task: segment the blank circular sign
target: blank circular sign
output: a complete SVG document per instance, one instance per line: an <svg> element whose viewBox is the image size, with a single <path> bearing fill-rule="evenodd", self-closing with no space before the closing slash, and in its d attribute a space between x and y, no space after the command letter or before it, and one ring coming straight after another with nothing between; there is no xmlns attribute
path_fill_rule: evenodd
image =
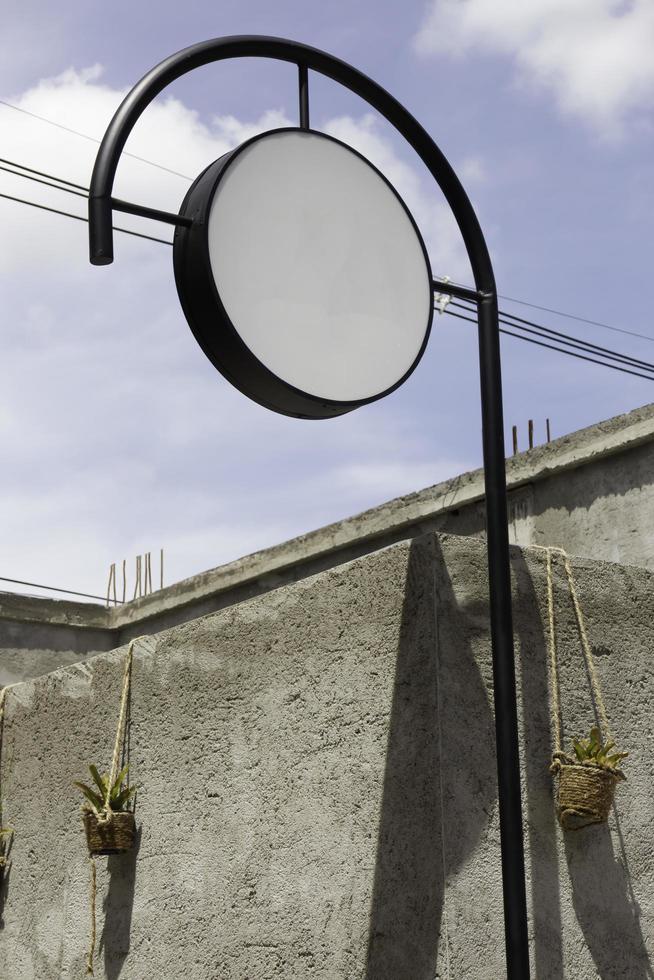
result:
<svg viewBox="0 0 654 980"><path fill-rule="evenodd" d="M280 129L259 135L210 165L195 182L182 205L181 214L194 220L190 226L176 228L174 248L175 276L182 306L193 332L210 360L234 385L257 402L282 413L313 419L338 415L379 398L398 387L415 368L425 348L433 314L432 276L424 244L413 218L393 187L367 160L341 142L310 130Z"/></svg>

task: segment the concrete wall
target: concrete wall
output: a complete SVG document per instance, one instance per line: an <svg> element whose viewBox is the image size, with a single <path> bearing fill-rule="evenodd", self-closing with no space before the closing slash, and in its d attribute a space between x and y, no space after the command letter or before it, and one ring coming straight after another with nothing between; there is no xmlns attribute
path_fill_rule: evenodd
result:
<svg viewBox="0 0 654 980"><path fill-rule="evenodd" d="M613 456L534 482L512 495L510 515L512 520L512 538L515 543L565 546L570 553L616 562L654 568L654 446L648 443Z"/></svg>
<svg viewBox="0 0 654 980"><path fill-rule="evenodd" d="M74 663L100 652L110 650L117 645L114 632L110 627L110 610L90 604L19 595L0 593L0 687L47 673L62 665Z"/></svg>
<svg viewBox="0 0 654 980"><path fill-rule="evenodd" d="M292 583L403 540L436 531L465 535L484 535L484 483L481 469L389 502L358 515L176 583L152 595L108 610L102 606L0 594L0 684L25 679L118 645L137 635L153 634ZM564 545L573 554L654 568L654 408L653 404L561 438L507 460L510 536L514 544Z"/></svg>
<svg viewBox="0 0 654 980"><path fill-rule="evenodd" d="M95 975L113 980L158 980L181 976L201 980L433 980L437 977L495 980L504 974L485 548L474 538L429 536L394 546L136 643L129 745L133 779L140 785L137 808L139 840L135 854L98 861L100 951ZM543 554L514 549L513 560L531 923L534 976L540 980L640 980L652 976L649 957L654 939L654 903L652 730L654 585L652 572L584 560L574 562L614 733L631 754L610 825L564 835L556 825L551 792ZM4 820L17 830L4 892L0 976L20 980L83 977L88 930L89 874L73 780L82 777L89 760L108 765L118 709L124 648L19 685L8 692L2 761ZM576 629L563 578L557 569L556 588L566 734L587 729L592 719Z"/></svg>

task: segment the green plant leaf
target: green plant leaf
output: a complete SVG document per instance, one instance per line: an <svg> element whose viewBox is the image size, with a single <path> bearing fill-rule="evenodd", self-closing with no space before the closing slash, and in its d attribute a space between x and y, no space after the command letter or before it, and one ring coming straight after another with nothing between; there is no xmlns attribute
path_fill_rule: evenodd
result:
<svg viewBox="0 0 654 980"><path fill-rule="evenodd" d="M111 788L112 799L116 793L117 794L120 790L121 785L127 774L129 768L129 764L126 764L117 776L113 785Z"/></svg>
<svg viewBox="0 0 654 980"><path fill-rule="evenodd" d="M609 740L603 745L599 726L593 726L590 731L590 738L573 739L573 747L578 763L596 765L608 769L616 769L621 759L626 758L629 754L619 752L609 755L611 749L615 748L615 741Z"/></svg>
<svg viewBox="0 0 654 980"><path fill-rule="evenodd" d="M87 786L79 782L75 782L74 785L78 787L91 804L96 811L101 811L104 806L104 800L99 797L96 793Z"/></svg>
<svg viewBox="0 0 654 980"><path fill-rule="evenodd" d="M101 776L95 765L90 765L89 768L94 781L99 790L102 797L104 799L106 795L108 776L105 775Z"/></svg>
<svg viewBox="0 0 654 980"><path fill-rule="evenodd" d="M119 811L123 809L128 801L137 790L137 786L125 787L112 801L112 809Z"/></svg>

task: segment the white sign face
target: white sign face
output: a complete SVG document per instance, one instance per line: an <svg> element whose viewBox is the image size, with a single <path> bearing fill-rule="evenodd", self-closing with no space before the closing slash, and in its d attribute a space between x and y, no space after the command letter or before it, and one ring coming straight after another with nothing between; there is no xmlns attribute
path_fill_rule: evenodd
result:
<svg viewBox="0 0 654 980"><path fill-rule="evenodd" d="M280 380L316 398L347 402L373 398L398 384L415 365L424 347L431 322L433 299L431 272L422 240L406 207L387 181L363 158L339 142L315 132L290 129L265 134L235 153L218 182L208 216L208 244L210 265L219 297L236 332L256 358Z"/></svg>

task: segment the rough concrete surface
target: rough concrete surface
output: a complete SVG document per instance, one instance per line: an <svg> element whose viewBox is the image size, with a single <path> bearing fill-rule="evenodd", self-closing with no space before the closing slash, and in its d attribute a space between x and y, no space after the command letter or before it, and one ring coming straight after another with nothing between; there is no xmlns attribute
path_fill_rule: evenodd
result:
<svg viewBox="0 0 654 980"><path fill-rule="evenodd" d="M76 663L90 656L112 649L115 645L111 631L67 627L46 623L38 624L4 620L0 619L0 687L45 674L64 665Z"/></svg>
<svg viewBox="0 0 654 980"><path fill-rule="evenodd" d="M108 980L271 980L278 977L302 980L499 980L504 972L485 547L475 538L431 535L400 544L136 643L128 747L133 780L140 786L137 805L138 845L134 854L98 860L98 926L100 941L95 974ZM513 560L520 699L525 719L522 747L533 966L536 980L644 980L652 975L648 955L654 936L652 697L654 690L652 572L584 560L573 563L614 734L631 753L610 824L564 835L555 822L551 783L543 554L514 549ZM16 832L3 894L0 976L13 980L70 980L83 976L89 929L89 875L74 779L84 778L89 761L108 768L118 712L124 648L19 685L8 691L2 755L4 819ZM560 567L555 582L566 737L588 728L593 718L573 613Z"/></svg>

